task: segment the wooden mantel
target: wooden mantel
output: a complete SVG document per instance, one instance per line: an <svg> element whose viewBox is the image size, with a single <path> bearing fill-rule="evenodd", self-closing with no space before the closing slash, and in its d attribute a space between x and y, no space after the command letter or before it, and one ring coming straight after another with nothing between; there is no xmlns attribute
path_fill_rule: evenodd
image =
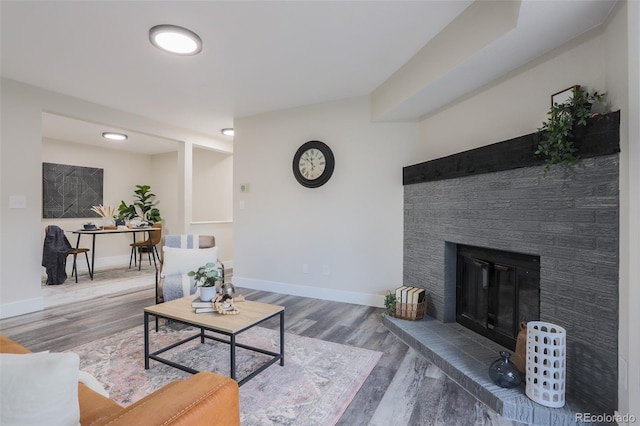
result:
<svg viewBox="0 0 640 426"><path fill-rule="evenodd" d="M409 166L403 167L403 185L407 185L501 171L519 168L543 165L545 160L535 154L540 138L539 133L532 133L527 135L481 147L448 156ZM589 119L586 127L577 128L575 143L579 159L588 158L620 152L619 136L620 110Z"/></svg>

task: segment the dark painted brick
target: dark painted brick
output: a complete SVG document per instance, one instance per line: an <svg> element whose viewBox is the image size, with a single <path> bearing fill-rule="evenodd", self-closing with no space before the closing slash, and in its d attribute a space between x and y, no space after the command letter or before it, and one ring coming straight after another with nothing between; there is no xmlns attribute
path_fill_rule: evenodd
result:
<svg viewBox="0 0 640 426"><path fill-rule="evenodd" d="M444 242L472 245L539 255L541 259L541 319L567 328L571 357L567 379L567 391L588 405L613 411L617 395L617 370L609 367L617 362L618 258L619 209L618 190L618 154L581 160L578 168L553 167L544 179L542 175L543 167L532 167L405 186L404 243L404 284L423 286L428 290L428 314L442 320L444 313ZM592 378L586 382L591 385L597 376L598 389L583 393L582 378ZM595 359L596 368L589 363Z"/></svg>

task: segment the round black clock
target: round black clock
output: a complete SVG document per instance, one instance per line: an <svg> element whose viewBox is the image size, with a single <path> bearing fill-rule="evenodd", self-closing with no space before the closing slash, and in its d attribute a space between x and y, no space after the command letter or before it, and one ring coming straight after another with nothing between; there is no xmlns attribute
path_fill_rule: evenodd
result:
<svg viewBox="0 0 640 426"><path fill-rule="evenodd" d="M309 141L301 145L293 157L293 173L297 181L302 185L309 188L316 188L326 183L330 178L334 170L335 161L333 153L329 147L324 143L320 141Z"/></svg>

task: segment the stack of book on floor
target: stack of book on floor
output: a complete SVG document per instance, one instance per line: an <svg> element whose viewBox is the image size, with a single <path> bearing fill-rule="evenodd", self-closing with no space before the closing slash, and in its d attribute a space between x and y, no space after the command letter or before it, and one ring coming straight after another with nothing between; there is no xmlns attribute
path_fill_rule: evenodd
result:
<svg viewBox="0 0 640 426"><path fill-rule="evenodd" d="M192 304L192 306L194 310L195 313L205 313L216 312L216 310L213 306L212 302L210 301L206 302L201 300L199 296L197 296L193 299Z"/></svg>
<svg viewBox="0 0 640 426"><path fill-rule="evenodd" d="M398 318L412 320L418 320L424 318L426 311L426 294L425 289L416 287L406 286L402 286L395 289L396 303L396 309L395 316Z"/></svg>

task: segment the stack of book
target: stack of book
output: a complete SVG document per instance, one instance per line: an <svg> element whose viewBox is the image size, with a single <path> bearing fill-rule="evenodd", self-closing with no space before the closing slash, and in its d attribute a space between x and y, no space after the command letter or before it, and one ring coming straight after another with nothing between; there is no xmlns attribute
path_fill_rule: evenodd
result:
<svg viewBox="0 0 640 426"><path fill-rule="evenodd" d="M195 313L203 313L216 312L216 310L213 306L212 302L210 301L206 302L201 300L199 296L197 296L193 299L192 304L192 309L193 307Z"/></svg>
<svg viewBox="0 0 640 426"><path fill-rule="evenodd" d="M416 287L406 286L402 286L395 289L396 303L396 317L404 319L415 320L424 318L426 311L426 294L425 289Z"/></svg>

